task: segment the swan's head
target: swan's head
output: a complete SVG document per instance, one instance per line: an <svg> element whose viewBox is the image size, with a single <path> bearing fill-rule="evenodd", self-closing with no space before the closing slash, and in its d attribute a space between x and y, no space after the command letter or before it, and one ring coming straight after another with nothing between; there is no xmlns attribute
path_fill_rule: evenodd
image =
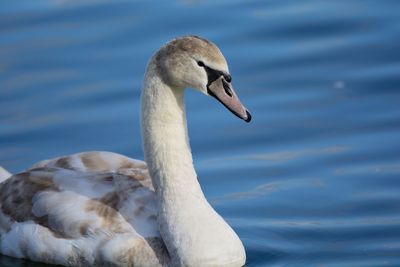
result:
<svg viewBox="0 0 400 267"><path fill-rule="evenodd" d="M207 95L214 97L234 114L247 122L251 121L251 116L249 112L241 103L232 86L232 79L225 59L221 52L216 45L209 41L196 36L187 36L185 37L177 38L163 46L156 55L155 59L161 75L164 81L171 86L177 88L186 88L188 87L196 89Z"/></svg>

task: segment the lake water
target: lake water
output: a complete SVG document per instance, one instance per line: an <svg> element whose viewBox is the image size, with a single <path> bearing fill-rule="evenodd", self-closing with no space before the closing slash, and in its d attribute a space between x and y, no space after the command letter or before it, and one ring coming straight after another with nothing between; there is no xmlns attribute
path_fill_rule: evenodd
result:
<svg viewBox="0 0 400 267"><path fill-rule="evenodd" d="M198 175L206 195L214 207L231 224L245 244L249 266L400 266L400 0L281 1L92 1L42 0L38 1L0 1L0 164L15 174L42 159L89 150L103 150L116 152L136 158L142 158L139 122L139 94L146 62L159 46L176 36L195 34L208 38L218 44L229 62L234 85L243 102L253 114L253 120L249 125L232 115L214 100L189 90L186 97L191 143ZM4 257L0 257L0 266L46 266Z"/></svg>

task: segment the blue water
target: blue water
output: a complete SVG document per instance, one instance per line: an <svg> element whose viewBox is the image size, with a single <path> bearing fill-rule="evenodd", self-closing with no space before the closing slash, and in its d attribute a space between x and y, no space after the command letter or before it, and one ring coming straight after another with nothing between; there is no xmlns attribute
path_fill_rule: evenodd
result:
<svg viewBox="0 0 400 267"><path fill-rule="evenodd" d="M39 1L0 1L0 164L12 172L21 171L39 160L87 150L107 150L142 159L139 123L139 99L142 77L148 58L164 43L176 36L195 34L208 38L218 44L228 60L235 87L243 102L254 115L251 124L243 123L214 100L189 90L186 97L191 143L199 178L206 195L212 204L235 229L245 244L249 266L400 266L400 5L400 1L345 0L329 1L308 0L304 1L212 1L186 0L174 2L160 1L92 1L43 0ZM0 266L44 266L1 256Z"/></svg>

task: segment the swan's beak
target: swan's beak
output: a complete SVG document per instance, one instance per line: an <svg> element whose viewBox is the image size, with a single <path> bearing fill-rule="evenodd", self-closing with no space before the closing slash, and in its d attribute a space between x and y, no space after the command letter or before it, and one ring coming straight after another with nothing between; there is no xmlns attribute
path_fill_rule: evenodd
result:
<svg viewBox="0 0 400 267"><path fill-rule="evenodd" d="M207 85L208 94L216 98L220 102L228 109L234 114L247 122L251 122L251 115L247 109L243 106L235 92L231 84L226 81L223 76L222 76L215 80L211 83Z"/></svg>

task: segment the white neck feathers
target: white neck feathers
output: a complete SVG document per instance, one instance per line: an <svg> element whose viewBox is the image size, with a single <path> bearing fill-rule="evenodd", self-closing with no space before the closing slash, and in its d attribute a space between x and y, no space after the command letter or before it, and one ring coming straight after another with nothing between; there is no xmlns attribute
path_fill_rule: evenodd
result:
<svg viewBox="0 0 400 267"><path fill-rule="evenodd" d="M205 266L209 265L228 266L237 266L239 262L244 262L245 256L243 247L239 239L233 231L208 203L204 196L198 181L193 165L187 131L185 108L183 102L184 88L173 88L164 82L154 58L149 64L145 77L141 101L142 108L141 115L142 136L145 156L158 199L158 220L160 232L170 254L173 266Z"/></svg>
<svg viewBox="0 0 400 267"><path fill-rule="evenodd" d="M172 88L165 84L159 76L157 70L149 67L145 79L141 103L142 107L141 116L142 136L146 162L147 162L154 186L159 197L170 192L168 191L173 189L168 186L174 187L179 184L189 186L201 191L199 185L192 183L197 180L195 171L193 165L187 131L185 108L183 101L184 92L182 88Z"/></svg>

